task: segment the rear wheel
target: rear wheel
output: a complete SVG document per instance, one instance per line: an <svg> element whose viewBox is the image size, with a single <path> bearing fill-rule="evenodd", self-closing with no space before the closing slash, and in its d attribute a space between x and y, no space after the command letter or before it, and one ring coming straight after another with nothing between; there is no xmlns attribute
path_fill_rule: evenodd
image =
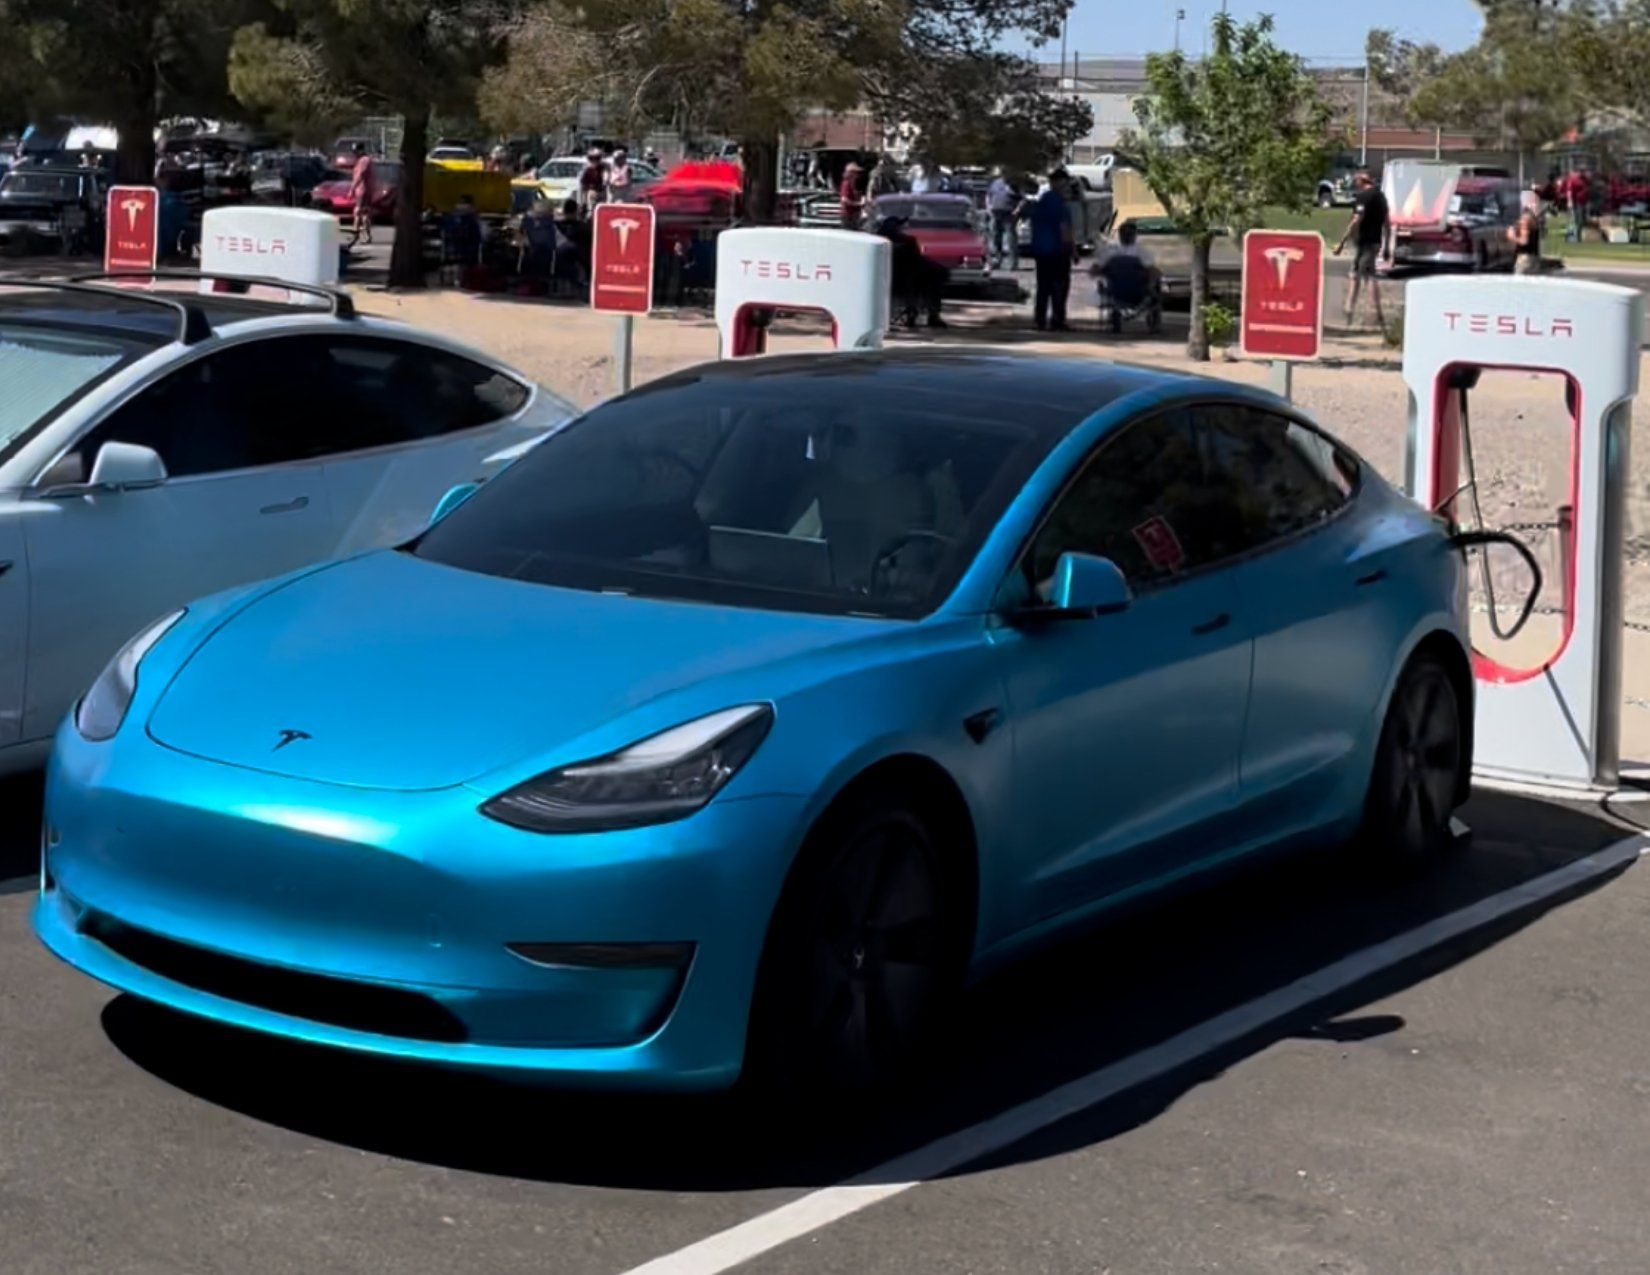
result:
<svg viewBox="0 0 1650 1275"><path fill-rule="evenodd" d="M1446 850L1452 842L1451 823L1463 757L1464 733L1459 699L1448 673L1437 660L1424 656L1410 664L1396 688L1382 730L1366 802L1360 839L1366 851L1380 860L1397 865L1416 865Z"/></svg>
<svg viewBox="0 0 1650 1275"><path fill-rule="evenodd" d="M767 1090L848 1093L877 1089L896 1077L918 1052L959 978L957 931L931 830L917 811L897 800L869 794L828 817L810 838L787 886L768 938L753 1011L751 1065L757 1085Z"/></svg>

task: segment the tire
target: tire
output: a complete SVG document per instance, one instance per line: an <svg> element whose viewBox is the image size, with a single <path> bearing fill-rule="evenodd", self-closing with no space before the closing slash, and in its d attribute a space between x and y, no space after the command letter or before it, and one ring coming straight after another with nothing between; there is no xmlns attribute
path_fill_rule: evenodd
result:
<svg viewBox="0 0 1650 1275"><path fill-rule="evenodd" d="M1319 208L1324 209L1331 209L1334 205L1334 201L1332 191L1322 188L1319 192L1317 202Z"/></svg>
<svg viewBox="0 0 1650 1275"><path fill-rule="evenodd" d="M1418 867L1446 851L1453 843L1451 824L1464 757L1465 737L1460 702L1448 672L1438 660L1424 655L1409 664L1394 691L1382 729L1367 794L1359 837L1360 846L1372 860L1397 867Z"/></svg>
<svg viewBox="0 0 1650 1275"><path fill-rule="evenodd" d="M962 966L958 927L934 837L919 811L889 792L869 791L828 815L811 835L788 880L770 930L759 973L747 1057L747 1082L769 1096L842 1097L887 1089L920 1054L960 982Z"/></svg>

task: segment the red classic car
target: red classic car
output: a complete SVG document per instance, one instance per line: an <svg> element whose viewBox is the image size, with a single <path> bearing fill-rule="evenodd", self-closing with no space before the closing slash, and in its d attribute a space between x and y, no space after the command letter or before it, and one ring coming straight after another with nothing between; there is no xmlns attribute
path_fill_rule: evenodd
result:
<svg viewBox="0 0 1650 1275"><path fill-rule="evenodd" d="M987 245L979 227L976 209L969 196L958 194L900 194L882 195L873 201L867 226L871 228L890 217L902 219L905 230L918 244L925 258L951 272L952 284L985 279L988 259Z"/></svg>
<svg viewBox="0 0 1650 1275"><path fill-rule="evenodd" d="M400 164L395 161L375 159L373 163L373 175L370 205L374 222L393 221L400 182ZM351 193L352 181L350 173L334 173L313 188L310 197L311 207L345 217L353 215L354 206Z"/></svg>

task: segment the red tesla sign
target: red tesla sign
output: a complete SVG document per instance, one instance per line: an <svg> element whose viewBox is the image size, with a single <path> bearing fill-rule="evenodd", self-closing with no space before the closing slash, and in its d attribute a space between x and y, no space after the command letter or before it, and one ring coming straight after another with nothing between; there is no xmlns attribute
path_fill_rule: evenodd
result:
<svg viewBox="0 0 1650 1275"><path fill-rule="evenodd" d="M1248 356L1288 360L1310 360L1318 357L1321 342L1323 297L1324 241L1316 232L1256 230L1246 233L1243 246L1241 352Z"/></svg>
<svg viewBox="0 0 1650 1275"><path fill-rule="evenodd" d="M593 310L625 314L646 314L650 308L653 285L655 230L654 210L651 206L632 204L602 204L595 207L593 227L591 301Z"/></svg>
<svg viewBox="0 0 1650 1275"><path fill-rule="evenodd" d="M158 257L159 225L159 192L152 187L116 186L109 189L106 215L105 270L109 272L154 270Z"/></svg>

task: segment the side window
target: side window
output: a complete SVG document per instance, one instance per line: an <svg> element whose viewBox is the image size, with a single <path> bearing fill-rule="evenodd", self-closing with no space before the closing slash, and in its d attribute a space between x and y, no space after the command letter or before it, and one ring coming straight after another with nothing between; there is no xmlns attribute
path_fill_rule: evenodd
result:
<svg viewBox="0 0 1650 1275"><path fill-rule="evenodd" d="M1225 490L1232 509L1231 552L1241 552L1308 528L1329 518L1348 501L1357 483L1357 462L1322 434L1285 417L1247 406L1227 404L1192 408L1212 481Z"/></svg>
<svg viewBox="0 0 1650 1275"><path fill-rule="evenodd" d="M1072 486L1062 495L1032 545L1024 564L1029 584L1045 599L1059 555L1069 550L1106 557L1115 562L1135 589L1148 588L1227 556L1229 512L1222 492L1206 480L1204 463L1190 418L1181 410L1130 425L1099 448Z"/></svg>
<svg viewBox="0 0 1650 1275"><path fill-rule="evenodd" d="M337 453L431 438L488 424L520 411L528 399L528 390L513 378L459 356L419 344L369 338L324 339L326 401L339 425L322 450Z"/></svg>
<svg viewBox="0 0 1650 1275"><path fill-rule="evenodd" d="M76 447L84 473L89 473L101 444L116 441L148 446L159 454L171 477L185 477L283 463L312 455L311 424L316 412L313 357L296 340L283 358L272 357L272 341L236 346L195 361L141 392L89 432Z"/></svg>

